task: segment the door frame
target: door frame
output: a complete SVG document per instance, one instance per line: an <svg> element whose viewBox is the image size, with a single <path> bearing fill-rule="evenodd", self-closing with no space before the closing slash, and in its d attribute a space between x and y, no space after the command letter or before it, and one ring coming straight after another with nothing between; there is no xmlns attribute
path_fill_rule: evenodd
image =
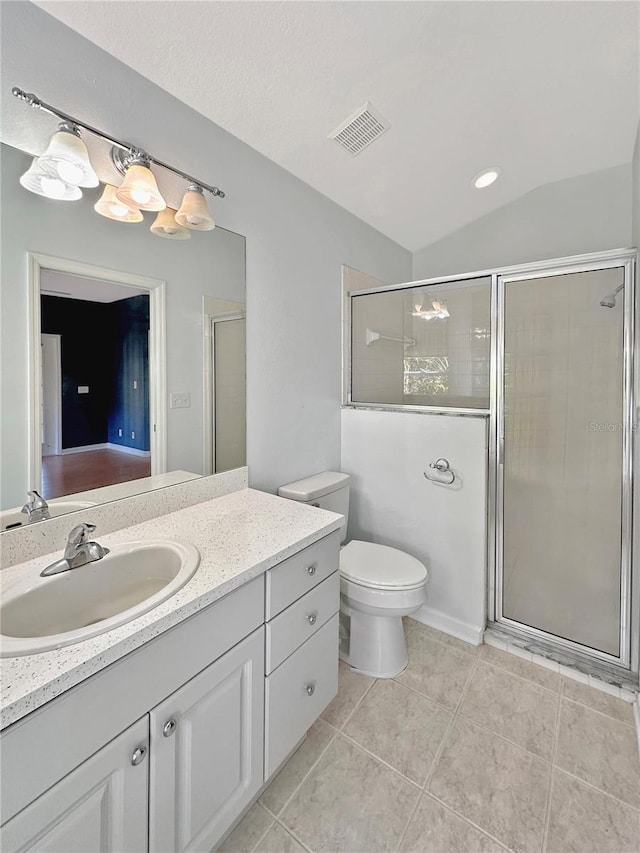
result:
<svg viewBox="0 0 640 853"><path fill-rule="evenodd" d="M28 471L29 489L40 490L42 485L42 440L40 419L42 370L40 345L41 329L41 271L45 269L91 278L146 290L149 296L150 315L149 350L149 406L151 465L151 475L165 473L167 468L166 389L166 282L162 280L43 254L28 252L28 324L29 396L28 429Z"/></svg>
<svg viewBox="0 0 640 853"><path fill-rule="evenodd" d="M493 329L492 350L489 464L490 482L488 621L496 627L503 627L521 639L556 646L576 662L595 661L612 669L638 672L639 643L638 604L632 600L631 587L637 588L638 568L633 579L633 538L634 465L637 461L637 440L635 423L639 352L634 339L636 324L635 268L636 252L632 250L618 250L525 265L495 272L493 276L492 325ZM502 613L502 585L504 423L503 387L504 369L504 291L506 283L620 267L624 272L625 299L623 337L623 370L622 527L620 614L620 656L614 656L506 618Z"/></svg>
<svg viewBox="0 0 640 853"><path fill-rule="evenodd" d="M48 338L52 340L54 344L54 353L56 365L55 392L55 419L56 423L55 442L53 454L46 455L60 455L62 452L62 382L61 359L61 334L41 333L41 360L42 358L42 338ZM44 407L44 391L43 389L41 399L41 452L44 456L42 449L43 445L45 416ZM44 373L43 369L41 375L44 380ZM44 389L44 382L41 387Z"/></svg>

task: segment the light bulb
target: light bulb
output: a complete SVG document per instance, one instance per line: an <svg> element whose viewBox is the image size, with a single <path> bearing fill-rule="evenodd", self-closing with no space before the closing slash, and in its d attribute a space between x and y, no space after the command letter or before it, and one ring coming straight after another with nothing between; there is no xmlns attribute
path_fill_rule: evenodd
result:
<svg viewBox="0 0 640 853"><path fill-rule="evenodd" d="M62 179L53 177L41 177L41 185L43 193L49 197L56 199L61 199L65 194L67 187Z"/></svg>
<svg viewBox="0 0 640 853"><path fill-rule="evenodd" d="M131 191L131 196L132 200L141 205L146 204L151 200L152 194L148 191L135 189Z"/></svg>
<svg viewBox="0 0 640 853"><path fill-rule="evenodd" d="M64 160L57 163L57 173L63 181L69 184L79 185L83 178L84 174L83 169L77 165Z"/></svg>

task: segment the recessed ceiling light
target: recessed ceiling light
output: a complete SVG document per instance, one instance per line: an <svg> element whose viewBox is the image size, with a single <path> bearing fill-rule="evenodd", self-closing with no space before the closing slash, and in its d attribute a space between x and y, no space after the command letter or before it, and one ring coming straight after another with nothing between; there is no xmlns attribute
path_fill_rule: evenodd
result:
<svg viewBox="0 0 640 853"><path fill-rule="evenodd" d="M479 189L487 187L496 181L502 171L498 167L494 167L485 171L484 171L476 176L473 181L474 186Z"/></svg>

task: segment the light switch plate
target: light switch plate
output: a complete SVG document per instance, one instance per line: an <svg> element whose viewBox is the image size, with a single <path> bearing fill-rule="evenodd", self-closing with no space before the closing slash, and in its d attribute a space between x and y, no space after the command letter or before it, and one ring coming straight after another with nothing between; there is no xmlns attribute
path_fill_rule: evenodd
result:
<svg viewBox="0 0 640 853"><path fill-rule="evenodd" d="M80 394L88 394L89 392L89 386L84 385L82 386L78 386L77 389L77 393Z"/></svg>
<svg viewBox="0 0 640 853"><path fill-rule="evenodd" d="M186 408L190 407L190 392L172 392L170 395L170 408L174 409L179 408Z"/></svg>

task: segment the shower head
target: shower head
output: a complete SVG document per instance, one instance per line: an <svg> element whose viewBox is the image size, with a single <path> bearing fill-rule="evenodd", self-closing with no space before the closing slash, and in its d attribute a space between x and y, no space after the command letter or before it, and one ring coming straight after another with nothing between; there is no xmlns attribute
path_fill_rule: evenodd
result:
<svg viewBox="0 0 640 853"><path fill-rule="evenodd" d="M616 297L619 292L624 288L624 284L621 284L613 293L606 296L600 301L600 306L607 308L614 308L616 305Z"/></svg>

